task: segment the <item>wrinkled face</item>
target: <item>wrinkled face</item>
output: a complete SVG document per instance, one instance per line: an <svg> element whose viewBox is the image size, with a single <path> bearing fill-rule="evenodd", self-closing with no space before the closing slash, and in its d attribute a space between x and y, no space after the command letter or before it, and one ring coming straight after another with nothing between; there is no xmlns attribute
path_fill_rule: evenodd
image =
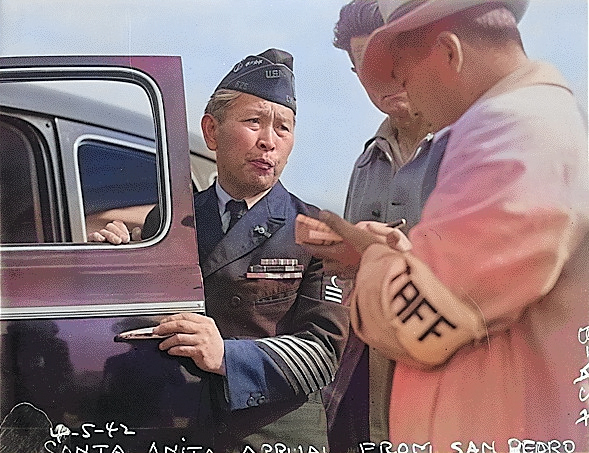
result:
<svg viewBox="0 0 589 453"><path fill-rule="evenodd" d="M361 82L373 104L384 113L396 119L401 120L411 115L412 109L407 93L397 81L391 81L390 83L368 84L364 83L360 77ZM351 53L350 57L355 68L359 68L362 65L364 53L369 37L369 35L363 36L352 37L350 41L351 49Z"/></svg>
<svg viewBox="0 0 589 453"><path fill-rule="evenodd" d="M233 197L239 199L256 195L273 186L278 180L286 164L294 144L294 112L285 106L268 101L243 92L226 111L225 119L221 122L209 115L205 115L202 120L203 132L208 147L216 152L219 184Z"/></svg>

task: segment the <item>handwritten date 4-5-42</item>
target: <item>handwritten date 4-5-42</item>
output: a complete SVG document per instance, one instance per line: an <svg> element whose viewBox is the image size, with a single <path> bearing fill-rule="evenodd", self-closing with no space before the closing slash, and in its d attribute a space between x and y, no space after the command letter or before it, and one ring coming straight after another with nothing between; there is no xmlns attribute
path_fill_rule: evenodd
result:
<svg viewBox="0 0 589 453"><path fill-rule="evenodd" d="M106 434L108 438L114 438L115 434L125 436L134 436L136 433L123 423L119 423L112 421L114 422L108 422L103 425L97 425L93 423L83 423L80 428L79 432L71 430L65 426L60 424L53 428L50 432L51 437L59 442L61 442L62 437L69 436L75 437L79 436L85 439L88 439L95 435Z"/></svg>

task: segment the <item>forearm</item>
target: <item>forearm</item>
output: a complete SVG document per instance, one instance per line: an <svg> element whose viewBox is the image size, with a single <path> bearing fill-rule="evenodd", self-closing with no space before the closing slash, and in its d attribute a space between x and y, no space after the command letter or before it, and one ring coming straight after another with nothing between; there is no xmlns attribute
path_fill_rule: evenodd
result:
<svg viewBox="0 0 589 453"><path fill-rule="evenodd" d="M224 361L226 369L225 382L225 398L230 410L242 409L292 398L296 394L284 374L273 359L252 340L237 340L225 340L225 354Z"/></svg>
<svg viewBox="0 0 589 453"><path fill-rule="evenodd" d="M286 335L256 340L258 345L274 362L282 371L293 390L295 394L310 394L326 386L332 382L339 363L335 347L329 339L316 337L312 332L305 332L293 335Z"/></svg>
<svg viewBox="0 0 589 453"><path fill-rule="evenodd" d="M228 388L228 398L231 409L244 408L251 393L262 394L266 402L290 399L315 392L332 382L347 340L349 324L349 309L340 304L309 296L308 294L321 295L322 274L320 263L313 263L300 286L297 298L289 311L276 326L276 335L254 340L225 340L225 359Z"/></svg>
<svg viewBox="0 0 589 453"><path fill-rule="evenodd" d="M225 360L227 389L226 396L229 408L233 410L286 400L310 394L324 387L333 381L341 351L344 336L341 332L337 339L325 334L319 336L309 331L288 335L283 335L254 340L225 340Z"/></svg>

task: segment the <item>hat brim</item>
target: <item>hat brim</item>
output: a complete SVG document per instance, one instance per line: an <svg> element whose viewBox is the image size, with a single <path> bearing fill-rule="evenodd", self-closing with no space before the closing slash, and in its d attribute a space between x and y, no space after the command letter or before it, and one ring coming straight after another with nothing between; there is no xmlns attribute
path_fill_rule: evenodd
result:
<svg viewBox="0 0 589 453"><path fill-rule="evenodd" d="M427 0L407 13L387 23L373 32L369 38L364 52L362 65L358 71L363 83L380 83L390 81L393 65L393 61L391 53L391 46L393 38L400 33L416 29L471 7L485 3L485 0ZM529 4L529 0L510 0L508 7L513 13L518 23L523 16Z"/></svg>

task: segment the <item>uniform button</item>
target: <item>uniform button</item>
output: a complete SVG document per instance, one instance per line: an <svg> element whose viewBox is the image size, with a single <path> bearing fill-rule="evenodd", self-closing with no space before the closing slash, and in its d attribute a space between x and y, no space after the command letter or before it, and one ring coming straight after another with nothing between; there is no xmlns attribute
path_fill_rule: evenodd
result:
<svg viewBox="0 0 589 453"><path fill-rule="evenodd" d="M377 209L373 210L372 211L372 215L376 217L380 217L381 215L381 211Z"/></svg>
<svg viewBox="0 0 589 453"><path fill-rule="evenodd" d="M231 299L230 304L229 304L231 308L236 308L240 305L241 299L239 296L233 296Z"/></svg>
<svg viewBox="0 0 589 453"><path fill-rule="evenodd" d="M263 395L259 397L257 401L258 405L265 403L265 401L266 399L264 395Z"/></svg>
<svg viewBox="0 0 589 453"><path fill-rule="evenodd" d="M251 407L256 406L257 404L256 399L252 396L250 396L247 401L247 405Z"/></svg>
<svg viewBox="0 0 589 453"><path fill-rule="evenodd" d="M227 424L222 422L218 424L217 428L217 432L218 434L222 434L226 432L228 428Z"/></svg>

